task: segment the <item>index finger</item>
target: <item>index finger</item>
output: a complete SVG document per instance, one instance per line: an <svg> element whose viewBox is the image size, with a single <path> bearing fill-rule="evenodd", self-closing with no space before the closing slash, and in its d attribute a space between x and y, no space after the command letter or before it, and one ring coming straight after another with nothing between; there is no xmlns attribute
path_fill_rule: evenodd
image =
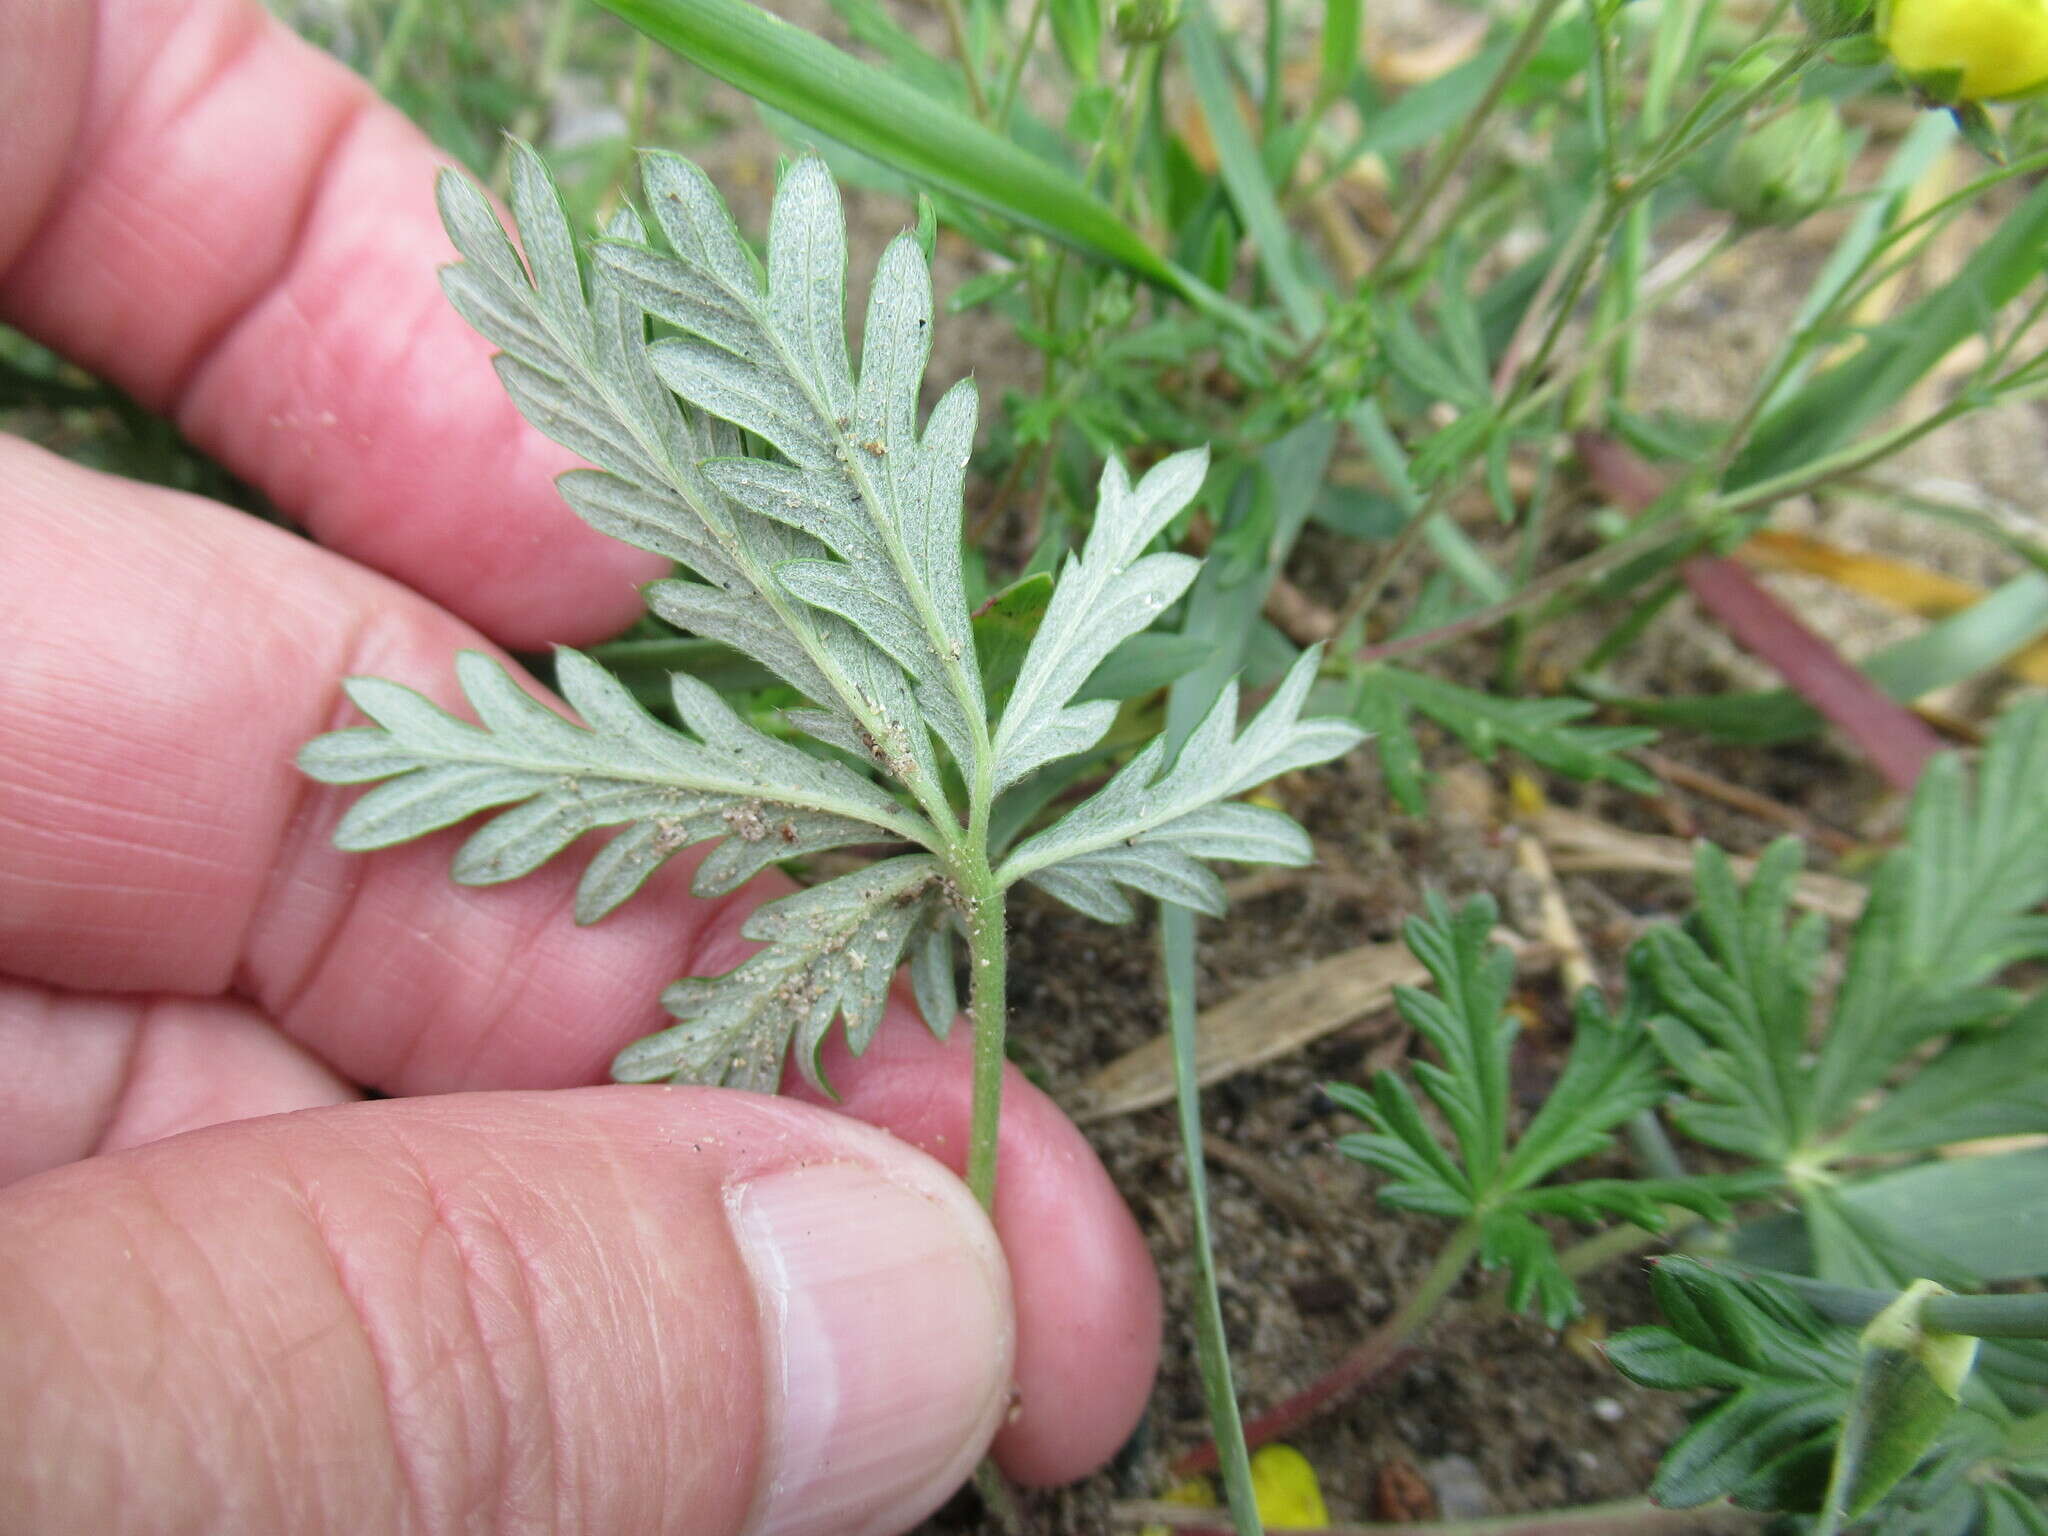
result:
<svg viewBox="0 0 2048 1536"><path fill-rule="evenodd" d="M592 640L624 626L639 609L635 585L660 573L660 561L587 530L553 492L552 476L576 462L520 420L489 367L490 348L461 322L439 293L435 270L453 258L433 205L438 155L418 131L350 71L294 36L252 0L104 0L0 10L0 101L8 102L9 134L0 143L0 315L156 409L330 546L407 583L513 648Z"/></svg>

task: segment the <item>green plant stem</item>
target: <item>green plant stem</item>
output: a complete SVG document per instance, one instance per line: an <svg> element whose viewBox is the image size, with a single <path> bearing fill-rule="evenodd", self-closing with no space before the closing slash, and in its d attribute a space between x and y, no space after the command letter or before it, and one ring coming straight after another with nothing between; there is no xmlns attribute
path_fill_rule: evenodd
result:
<svg viewBox="0 0 2048 1536"><path fill-rule="evenodd" d="M1724 1504L1692 1509L1663 1508L1640 1498L1559 1509L1468 1520L1409 1523L1336 1523L1313 1527L1275 1527L1269 1536L1632 1536L1638 1532L1676 1532L1723 1524L1734 1513ZM1157 1501L1132 1501L1112 1506L1112 1518L1123 1524L1160 1524L1176 1530L1207 1531L1216 1529L1216 1511Z"/></svg>
<svg viewBox="0 0 2048 1536"><path fill-rule="evenodd" d="M1637 173L1629 189L1632 197L1653 186L1748 111L1757 102L1765 99L1812 64L1829 44L1823 39L1807 38L1771 75L1701 122L1701 110L1712 97L1704 96L1648 165Z"/></svg>
<svg viewBox="0 0 2048 1536"><path fill-rule="evenodd" d="M389 97L398 80L399 72L409 51L411 38L425 9L424 0L400 0L388 31L378 47L371 73L372 86L380 96Z"/></svg>
<svg viewBox="0 0 2048 1536"><path fill-rule="evenodd" d="M1423 654L1452 641L1485 631L1515 614L1649 551L1672 533L1669 521L1660 518L1655 525L1631 532L1603 548L1544 574L1507 598L1474 611L1437 628L1383 642L1355 651L1350 658L1354 664L1367 664L1399 656ZM1705 525L1690 536L1700 543L1705 543L1712 525Z"/></svg>
<svg viewBox="0 0 2048 1536"><path fill-rule="evenodd" d="M1476 1220L1460 1223L1412 1292L1389 1317L1342 1357L1336 1366L1308 1386L1246 1423L1244 1443L1254 1448L1288 1434L1382 1371L1434 1315L1479 1252L1481 1233ZM1203 1446L1175 1461L1170 1467L1175 1476L1191 1475L1214 1466L1214 1446Z"/></svg>
<svg viewBox="0 0 2048 1536"><path fill-rule="evenodd" d="M1560 1250L1558 1256L1560 1268L1569 1277L1576 1277L1596 1271L1615 1261L1639 1253L1669 1239L1670 1233L1657 1233L1627 1224L1619 1224L1593 1234Z"/></svg>
<svg viewBox="0 0 2048 1536"><path fill-rule="evenodd" d="M995 125L999 130L1007 130L1021 83L1021 77L1035 46L1037 37L1047 11L1047 0L1034 0L1023 32L1018 41L1003 82L996 110Z"/></svg>
<svg viewBox="0 0 2048 1536"><path fill-rule="evenodd" d="M1261 1536L1262 1524L1250 1478L1248 1448L1232 1378L1217 1282L1209 1217L1197 1078L1195 924L1192 910L1171 902L1161 902L1159 921L1175 1072L1176 1113L1188 1181L1198 1285L1195 1310L1198 1356L1210 1418L1216 1437L1207 1448L1212 1468L1220 1461L1232 1522L1239 1536Z"/></svg>
<svg viewBox="0 0 2048 1536"><path fill-rule="evenodd" d="M1395 230L1373 258L1360 287L1372 288L1419 230L1435 200L1465 160L1511 84L1537 51L1563 0L1539 0L1520 37L1490 81L1484 94L1434 161Z"/></svg>
<svg viewBox="0 0 2048 1536"><path fill-rule="evenodd" d="M1589 369L1599 363L1607 353L1625 343L1670 299L1686 289L1700 273L1734 245L1747 232L1732 224L1717 236L1701 243L1698 255L1687 259L1680 272L1634 299L1628 310L1588 338L1572 357ZM1525 419L1567 387L1579 371L1576 366L1561 366L1525 392L1515 404L1503 412L1504 424L1513 425Z"/></svg>
<svg viewBox="0 0 2048 1536"><path fill-rule="evenodd" d="M1004 895L982 859L973 888L965 891L971 977L971 1019L974 1031L972 1089L967 1174L968 1187L984 1208L993 1212L997 1172L999 1124L1005 1059L1007 933Z"/></svg>
<svg viewBox="0 0 2048 1536"><path fill-rule="evenodd" d="M1810 491L1832 481L1852 475L1893 454L1972 409L1978 403L1967 392L1914 423L1864 439L1795 469L1757 483L1712 505L1711 513L1718 516L1740 515Z"/></svg>
<svg viewBox="0 0 2048 1536"><path fill-rule="evenodd" d="M957 59L976 118L984 122L990 119L990 105L980 80L966 26L960 0L939 0L947 24L951 45Z"/></svg>
<svg viewBox="0 0 2048 1536"><path fill-rule="evenodd" d="M1428 523L1438 512L1446 499L1447 482L1439 481L1396 534L1352 592L1340 614L1333 632L1340 637L1356 624L1381 595L1427 531Z"/></svg>

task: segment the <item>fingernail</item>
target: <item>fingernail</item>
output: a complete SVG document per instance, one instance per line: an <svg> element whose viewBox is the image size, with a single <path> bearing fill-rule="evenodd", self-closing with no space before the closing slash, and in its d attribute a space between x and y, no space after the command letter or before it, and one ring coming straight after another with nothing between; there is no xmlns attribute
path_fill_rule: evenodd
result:
<svg viewBox="0 0 2048 1536"><path fill-rule="evenodd" d="M766 1175L735 1188L730 1198L731 1222L760 1296L770 1404L767 1457L748 1532L753 1536L895 1536L937 1507L966 1479L997 1427L1009 1390L1013 1329L1007 1269L988 1223L963 1187L935 1173L926 1187L898 1182L850 1161Z"/></svg>

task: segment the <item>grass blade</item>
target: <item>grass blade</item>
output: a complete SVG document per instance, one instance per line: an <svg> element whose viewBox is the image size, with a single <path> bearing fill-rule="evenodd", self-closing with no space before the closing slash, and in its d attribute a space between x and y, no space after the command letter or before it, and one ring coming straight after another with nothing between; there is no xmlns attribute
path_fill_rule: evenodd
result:
<svg viewBox="0 0 2048 1536"><path fill-rule="evenodd" d="M655 40L742 92L920 181L984 205L1093 255L1121 264L1178 292L1188 293L1190 281L1072 177L950 106L743 0L601 0L607 8Z"/></svg>
<svg viewBox="0 0 2048 1536"><path fill-rule="evenodd" d="M1320 69L1316 100L1317 114L1344 93L1357 68L1362 26L1362 0L1327 0L1320 44Z"/></svg>
<svg viewBox="0 0 2048 1536"><path fill-rule="evenodd" d="M1264 1531L1257 1509L1224 1332L1210 1230L1196 1072L1196 989L1194 913L1176 904L1161 903L1160 927L1175 1065L1177 1118L1188 1177L1198 1281L1195 1323L1201 1372L1233 1523L1240 1536L1258 1536Z"/></svg>
<svg viewBox="0 0 2048 1536"><path fill-rule="evenodd" d="M1206 5L1191 6L1182 25L1181 37L1194 87L1218 154L1222 179L1260 254L1262 265L1295 333L1304 338L1315 335L1322 325L1322 307L1318 294L1299 267L1293 242L1265 171L1264 162L1237 109L1235 94L1230 85L1214 21Z"/></svg>
<svg viewBox="0 0 2048 1536"><path fill-rule="evenodd" d="M1811 463L1852 440L1865 426L1885 413L1956 346L1982 332L1985 322L2040 275L2043 247L2048 244L2048 185L2043 185L2012 209L1953 279L1868 334L1864 346L1847 360L1816 376L1763 421L1725 479L1724 490L1744 489Z"/></svg>

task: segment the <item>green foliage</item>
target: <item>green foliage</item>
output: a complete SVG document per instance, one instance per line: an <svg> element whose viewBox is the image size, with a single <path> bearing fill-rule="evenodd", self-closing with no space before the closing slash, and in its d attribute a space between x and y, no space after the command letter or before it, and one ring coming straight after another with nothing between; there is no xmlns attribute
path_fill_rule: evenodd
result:
<svg viewBox="0 0 2048 1536"><path fill-rule="evenodd" d="M1956 1408L1952 1391L1936 1388L1949 1406L1932 1428L1919 1419L1897 1446L1879 1450L1873 1440L1883 1431L1868 1420L1876 1398L1889 1392L1882 1342L1860 1341L1851 1329L1824 1321L1792 1288L1766 1276L1736 1278L1691 1259L1662 1260L1652 1272L1652 1289L1668 1326L1631 1329L1607 1341L1607 1357L1631 1381L1664 1390L1714 1394L1692 1411L1692 1425L1666 1454L1650 1492L1659 1503L1688 1508L1725 1498L1752 1510L1810 1514L1820 1510L1833 1478L1844 1421L1850 1422L1854 1451L1889 1459L1883 1489L1868 1482L1860 1513L1876 1512L1871 1524L1855 1526L1871 1536L1924 1536L2036 1529L2013 1518L2041 1520L2031 1469L2008 1418L1981 1398Z"/></svg>
<svg viewBox="0 0 2048 1536"><path fill-rule="evenodd" d="M1923 1324L1931 1289L1921 1284L1892 1299L1859 1337L1854 1321L1832 1319L1816 1308L1836 1296L1831 1287L1761 1273L1738 1276L1693 1259L1672 1257L1655 1265L1650 1282L1666 1325L1629 1329L1607 1341L1608 1359L1628 1378L1649 1388L1707 1395L1690 1410L1691 1426L1666 1453L1650 1492L1659 1504L1693 1508L1725 1497L1745 1508L1788 1516L1774 1529L1825 1536L1850 1528L1867 1536L2004 1536L2048 1530L2048 1464L2041 1455L2042 1420L2013 1414L1992 1395L1965 1385L1971 1343Z"/></svg>
<svg viewBox="0 0 2048 1536"><path fill-rule="evenodd" d="M524 263L479 190L452 174L441 183L442 212L464 263L445 274L450 298L502 350L498 372L528 419L599 467L563 476L565 498L598 529L672 558L685 572L649 588L649 604L664 620L748 658L809 703L787 721L842 757L809 752L747 724L704 683L676 674L671 729L595 662L564 650L555 671L580 724L563 719L481 656L458 666L478 727L389 682L355 679L350 695L377 724L320 738L300 755L305 772L332 783L376 783L337 830L342 847L376 849L509 806L470 837L454 861L457 880L489 884L529 873L588 831L621 828L587 866L577 918L599 920L685 847L715 843L694 877L700 895L724 893L777 860L852 844L900 841L918 849L763 907L743 930L766 947L723 978L677 982L663 1000L680 1022L621 1054L618 1076L773 1087L792 1039L807 1077L835 1018L858 1051L878 1026L890 978L907 955L929 1024L942 1033L952 1019L952 930L979 922L1023 878L1099 917L1129 918L1125 887L1220 912L1222 889L1202 860L1308 862L1308 839L1285 815L1228 797L1351 748L1361 735L1349 722L1299 718L1317 656L1308 652L1241 733L1230 685L1173 761L1155 740L1091 798L990 866L997 795L1099 746L1117 706L1079 696L1114 649L1161 617L1195 577L1199 561L1145 550L1199 490L1208 462L1200 451L1172 456L1134 483L1112 459L1088 540L1056 577L1031 578L971 618L961 554L962 491L976 418L973 385L956 384L918 425L933 313L923 250L910 233L890 245L876 272L856 371L844 331L845 237L835 184L817 159L795 163L777 192L764 273L704 175L683 159L651 154L642 171L664 250L621 212L585 270L538 156L515 155L512 200Z"/></svg>
<svg viewBox="0 0 2048 1536"><path fill-rule="evenodd" d="M1536 1302L1546 1319L1558 1326L1577 1309L1576 1293L1538 1216L1552 1215L1590 1224L1613 1216L1659 1232L1674 1204L1720 1219L1728 1210L1708 1179L1592 1179L1546 1185L1553 1173L1607 1148L1615 1129L1666 1094L1655 1051L1632 1004L1616 1017L1590 988L1577 1000L1573 1046L1547 1102L1517 1135L1511 1135L1509 1069L1517 1028L1506 1006L1514 975L1513 954L1491 938L1498 911L1489 897L1475 897L1454 912L1432 892L1425 915L1409 920L1407 943L1438 984L1435 995L1406 987L1396 993L1400 1013L1439 1058L1415 1064L1411 1073L1451 1130L1452 1147L1442 1146L1406 1080L1390 1070L1377 1073L1369 1092L1349 1085L1325 1085L1332 1099L1373 1128L1339 1138L1337 1150L1390 1175L1378 1198L1389 1205L1469 1224L1477 1231L1481 1264L1509 1271L1509 1303L1519 1309Z"/></svg>
<svg viewBox="0 0 2048 1536"><path fill-rule="evenodd" d="M919 181L988 207L1162 282L1180 285L1179 274L1095 197L1037 157L938 100L742 0L605 0L607 7L666 46L685 54L729 83L849 147L916 177Z"/></svg>
<svg viewBox="0 0 2048 1536"><path fill-rule="evenodd" d="M1412 719L1418 713L1451 733L1482 761L1492 761L1504 746L1551 770L1574 779L1607 781L1643 793L1653 793L1658 782L1648 770L1625 754L1655 739L1655 732L1641 727L1582 724L1596 707L1583 699L1506 698L1384 662L1357 672L1353 692L1353 716L1372 732L1389 788L1404 809L1419 816L1427 807Z"/></svg>
<svg viewBox="0 0 2048 1536"><path fill-rule="evenodd" d="M1816 1048L1811 1044L1812 1004L1827 931L1818 916L1789 920L1791 884L1801 862L1798 844L1785 839L1766 853L1747 889L1739 888L1725 855L1703 846L1696 870L1697 910L1685 929L1661 928L1644 937L1630 963L1661 1009L1650 1030L1691 1093L1673 1115L1680 1127L1705 1142L1795 1172L1812 1174L1848 1157L1922 1150L1964 1137L2048 1130L2048 1113L2039 1094L2006 1091L2016 1068L2044 1059L2048 1011L1992 983L2018 961L2048 953L2048 920L2035 910L2048 894L2048 799L2038 789L2048 771L2048 707L2037 701L2013 710L1993 733L1972 793L1952 756L1931 764L1915 794L1904 840L1877 868L1866 909L1851 933L1847 969ZM1894 1093L1875 1108L1859 1111L1868 1095L1889 1083ZM1948 1044L1929 1060L1916 1059L1933 1040Z"/></svg>
<svg viewBox="0 0 2048 1536"><path fill-rule="evenodd" d="M1828 1479L1835 1429L1847 1406L1857 1364L1852 1335L1826 1327L1794 1293L1768 1280L1736 1280L1686 1258L1661 1260L1652 1270L1651 1287L1668 1326L1632 1329L1612 1337L1605 1347L1609 1359L1629 1380L1663 1390L1719 1394L1695 1414L1690 1429L1666 1452L1650 1494L1660 1503L1687 1508L1726 1497L1751 1510L1816 1509Z"/></svg>

